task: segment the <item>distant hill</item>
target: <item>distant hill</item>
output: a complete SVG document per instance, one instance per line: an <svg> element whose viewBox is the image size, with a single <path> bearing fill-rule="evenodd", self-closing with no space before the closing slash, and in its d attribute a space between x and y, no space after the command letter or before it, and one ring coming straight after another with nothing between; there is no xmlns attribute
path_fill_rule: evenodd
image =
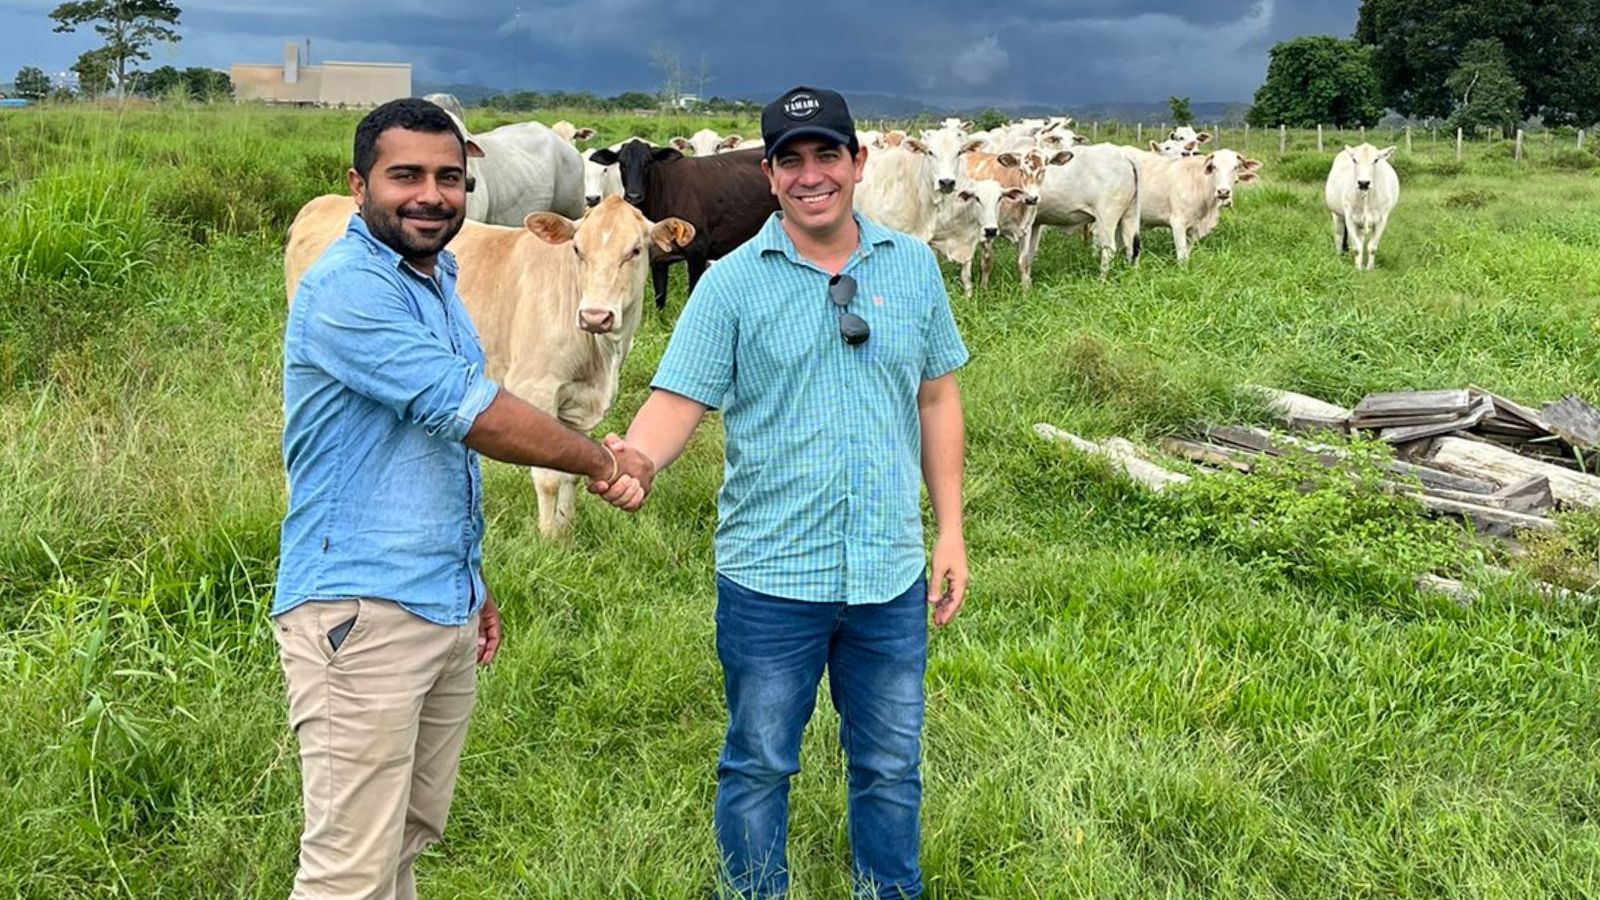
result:
<svg viewBox="0 0 1600 900"><path fill-rule="evenodd" d="M1171 115L1165 100L1157 102L1121 102L1003 105L994 106L1001 112L1013 118L1067 114L1081 122L1110 121L1143 122L1153 124L1166 121ZM971 117L983 112L988 106L945 106L897 95L854 91L848 95L852 111L858 118L898 120L952 116ZM475 84L430 83L418 81L413 84L416 95L439 92L453 94L467 106L504 92L501 88ZM1196 102L1191 105L1198 123L1239 122L1249 107L1248 102ZM785 88L779 87L767 92L744 92L736 97L760 105L769 101Z"/></svg>

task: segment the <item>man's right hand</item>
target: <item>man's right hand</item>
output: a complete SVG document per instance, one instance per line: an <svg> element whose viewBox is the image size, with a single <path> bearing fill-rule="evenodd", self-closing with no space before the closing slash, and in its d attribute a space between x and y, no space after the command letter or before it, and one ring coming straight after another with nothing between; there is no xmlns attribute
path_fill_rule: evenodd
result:
<svg viewBox="0 0 1600 900"><path fill-rule="evenodd" d="M596 479L589 484L588 490L615 506L626 511L635 511L642 505L650 490L655 472L655 464L640 451L630 446L614 432L605 437L604 444L616 460L619 476L612 482Z"/></svg>

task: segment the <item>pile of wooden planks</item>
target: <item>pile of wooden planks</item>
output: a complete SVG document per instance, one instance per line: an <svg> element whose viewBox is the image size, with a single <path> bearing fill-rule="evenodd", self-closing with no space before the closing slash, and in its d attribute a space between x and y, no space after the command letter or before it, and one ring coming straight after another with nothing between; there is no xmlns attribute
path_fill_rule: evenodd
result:
<svg viewBox="0 0 1600 900"><path fill-rule="evenodd" d="M1314 432L1369 430L1396 447L1396 458L1384 464L1394 478L1384 487L1415 499L1432 515L1457 517L1470 522L1479 535L1509 540L1516 532L1557 530L1550 514L1559 508L1600 508L1600 477L1581 470L1575 462L1586 448L1600 449L1600 412L1574 396L1548 405L1539 413L1473 386L1461 390L1396 392L1370 395L1353 411L1300 394L1259 387L1281 423L1295 433L1279 434L1251 427L1207 426L1189 439L1167 439L1162 446L1163 452L1199 465L1202 472L1251 472L1265 458L1297 450L1311 453L1330 469L1345 465L1345 452L1315 440ZM1188 476L1163 468L1158 461L1120 437L1091 443L1043 422L1033 428L1039 436L1103 457L1134 480L1156 490L1187 482ZM1551 447L1549 452L1529 448Z"/></svg>
<svg viewBox="0 0 1600 900"><path fill-rule="evenodd" d="M1458 389L1386 392L1367 395L1350 411L1318 401L1300 403L1285 423L1295 430L1322 429L1341 431L1368 431L1407 454L1411 443L1448 434L1479 439L1507 447L1518 453L1580 471L1590 456L1600 449L1600 410L1572 394L1537 411L1491 392L1471 385Z"/></svg>

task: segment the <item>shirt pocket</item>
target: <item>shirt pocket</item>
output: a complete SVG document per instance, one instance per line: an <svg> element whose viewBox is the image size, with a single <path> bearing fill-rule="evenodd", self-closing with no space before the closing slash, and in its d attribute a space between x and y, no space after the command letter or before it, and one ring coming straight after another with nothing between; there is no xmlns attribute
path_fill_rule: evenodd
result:
<svg viewBox="0 0 1600 900"><path fill-rule="evenodd" d="M862 315L871 329L871 335L866 345L875 363L892 368L912 367L920 372L924 354L924 307L908 298L866 293Z"/></svg>

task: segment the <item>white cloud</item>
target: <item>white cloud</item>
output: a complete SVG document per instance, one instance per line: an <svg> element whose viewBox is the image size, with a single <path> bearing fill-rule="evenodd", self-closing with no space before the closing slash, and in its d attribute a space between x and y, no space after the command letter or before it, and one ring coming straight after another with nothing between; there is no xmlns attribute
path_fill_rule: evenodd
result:
<svg viewBox="0 0 1600 900"><path fill-rule="evenodd" d="M957 55L953 74L961 81L971 86L984 84L1009 66L1009 53L1000 46L997 36L989 35L968 46Z"/></svg>

